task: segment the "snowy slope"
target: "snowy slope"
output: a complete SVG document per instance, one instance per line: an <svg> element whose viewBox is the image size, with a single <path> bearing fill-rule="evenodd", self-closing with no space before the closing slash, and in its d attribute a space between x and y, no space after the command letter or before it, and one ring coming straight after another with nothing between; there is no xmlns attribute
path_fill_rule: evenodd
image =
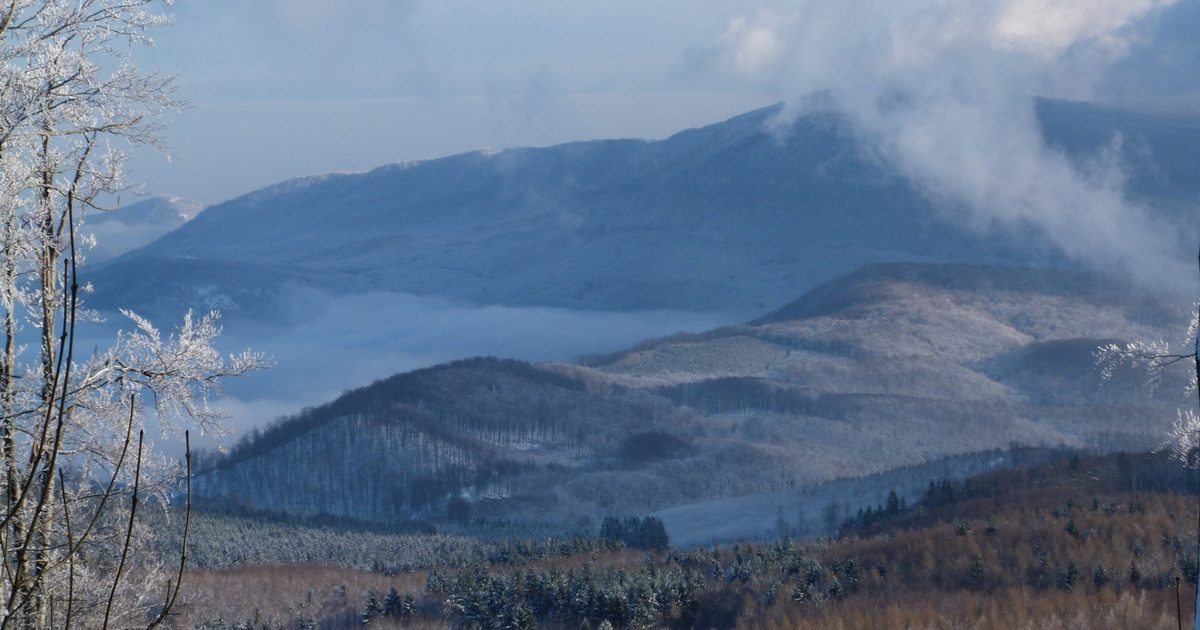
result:
<svg viewBox="0 0 1200 630"><path fill-rule="evenodd" d="M781 300L865 264L895 261L1060 262L1053 251L1028 234L978 235L966 231L864 152L834 115L809 115L784 132L772 133L767 125L776 108L769 108L658 141L616 140L472 153L420 162L389 165L365 173L328 175L291 180L209 208L200 217L153 243L93 271L98 307L130 306L155 315L175 314L190 305L221 305L228 315L271 316L291 283L336 292L399 291L482 304L539 305L608 310L667 309L761 313ZM1067 151L1085 154L1108 144L1117 132L1136 163L1130 189L1169 208L1195 198L1200 187L1200 126L1193 121L1122 113L1071 103L1045 102L1039 107L1049 141ZM159 292L161 277L145 271L170 267L171 291Z"/></svg>
<svg viewBox="0 0 1200 630"><path fill-rule="evenodd" d="M97 245L87 253L90 262L101 262L146 245L183 225L198 215L205 207L201 203L177 197L154 196L118 208L110 212L90 211L79 231L81 235L94 235Z"/></svg>

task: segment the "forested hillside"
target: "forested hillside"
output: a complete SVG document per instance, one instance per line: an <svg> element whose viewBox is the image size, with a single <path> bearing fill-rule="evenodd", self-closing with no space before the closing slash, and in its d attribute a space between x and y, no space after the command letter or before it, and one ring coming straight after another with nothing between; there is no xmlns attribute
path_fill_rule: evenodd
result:
<svg viewBox="0 0 1200 630"><path fill-rule="evenodd" d="M635 627L700 628L1029 628L1140 628L1168 630L1176 627L1176 584L1185 603L1194 598L1198 568L1194 543L1197 477L1160 454L1117 454L1100 457L1066 453L1051 461L1020 470L999 471L957 482L929 479L926 490L914 502L888 501L845 521L838 537L653 553L606 549L600 541L500 547L479 555L447 554L451 561L439 566L437 551L427 555L430 563L386 575L315 566L231 568L200 572L192 576L191 596L198 605L184 620L209 629L249 623L287 626L308 623L321 627L516 628ZM434 548L414 537L413 550ZM1191 613L1184 605L1182 623L1189 626Z"/></svg>
<svg viewBox="0 0 1200 630"><path fill-rule="evenodd" d="M252 434L226 455L202 460L195 486L201 500L302 516L322 514L379 521L426 519L470 529L520 522L566 532L592 531L606 514L636 515L668 510L721 530L721 519L756 516L755 531L723 528L724 536L757 535L783 511L787 521L799 510L820 514L827 500L813 485L1017 445L1110 449L1155 446L1182 397L1184 372L1169 374L1157 389L1146 388L1144 374L1129 370L1104 383L1092 353L1104 341L1159 337L1185 317L1168 304L1105 276L1033 269L926 265L891 265L869 268L824 286L770 315L748 324L657 341L582 365L532 364L495 359L472 359L393 376ZM754 510L734 509L729 498L768 495ZM678 521L664 518L675 535L701 542ZM872 502L880 495L863 490L856 500ZM980 469L961 464L963 474Z"/></svg>
<svg viewBox="0 0 1200 630"><path fill-rule="evenodd" d="M441 514L448 498L459 495L482 508L493 503L525 500L526 484L551 486L582 462L623 462L671 456L670 448L688 446L673 436L693 433L697 417L645 392L627 389L592 390L584 380L550 367L500 359L472 359L391 377L250 435L227 455L204 465L196 483L200 495L291 514L327 514L381 521ZM645 448L646 440L662 439L665 450Z"/></svg>

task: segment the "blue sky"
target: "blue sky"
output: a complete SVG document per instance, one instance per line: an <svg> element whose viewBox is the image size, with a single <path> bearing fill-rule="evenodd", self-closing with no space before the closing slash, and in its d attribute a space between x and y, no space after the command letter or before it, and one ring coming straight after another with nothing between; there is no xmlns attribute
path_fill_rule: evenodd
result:
<svg viewBox="0 0 1200 630"><path fill-rule="evenodd" d="M700 2L496 2L372 0L317 1L313 0L182 0L173 8L177 24L156 34L157 48L139 56L143 65L178 74L180 94L192 107L171 119L168 132L173 164L156 155L138 155L130 175L154 193L177 194L212 203L286 178L338 170L361 170L389 162L439 156L473 149L545 144L600 137L658 137L686 127L712 122L774 101L768 90L695 76L685 63L687 50L712 44L740 11L736 3Z"/></svg>
<svg viewBox="0 0 1200 630"><path fill-rule="evenodd" d="M440 156L472 149L545 144L603 137L662 137L678 130L715 121L798 94L801 87L821 86L802 76L814 70L811 61L779 63L780 56L814 54L791 41L807 32L793 23L829 17L832 29L852 41L859 26L854 18L822 11L829 1L605 0L253 0L179 0L172 9L177 24L157 33L158 47L137 55L143 66L177 74L181 95L192 107L170 119L168 135L173 161L141 151L131 165L131 180L144 182L148 192L181 195L211 204L292 176L366 169L393 161ZM1047 80L1013 88L1178 110L1200 105L1200 47L1193 41L1200 30L1200 2L1152 0L1003 0L993 3L1045 25L1038 12L1055 5L1103 24L1106 15L1122 22L1112 30L1126 40L1122 53L1106 57L1086 87ZM1065 33L1084 38L1068 25L1036 34L1050 42ZM889 6L909 5L920 11L937 10L928 0L894 0Z"/></svg>

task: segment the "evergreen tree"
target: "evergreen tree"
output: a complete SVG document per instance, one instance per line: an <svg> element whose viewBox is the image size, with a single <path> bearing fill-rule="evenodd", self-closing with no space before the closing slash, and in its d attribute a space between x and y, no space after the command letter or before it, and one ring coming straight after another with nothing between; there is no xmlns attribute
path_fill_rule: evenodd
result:
<svg viewBox="0 0 1200 630"><path fill-rule="evenodd" d="M799 581L793 588L791 595L792 601L799 603L809 603L814 601L812 591L808 583L804 581Z"/></svg>
<svg viewBox="0 0 1200 630"><path fill-rule="evenodd" d="M1093 572L1093 583L1097 588L1101 588L1110 583L1111 581L1111 576L1103 565L1097 565Z"/></svg>
<svg viewBox="0 0 1200 630"><path fill-rule="evenodd" d="M397 617L401 616L401 609L403 605L403 601L396 589L391 587L381 603L381 612L384 616L391 617Z"/></svg>
<svg viewBox="0 0 1200 630"><path fill-rule="evenodd" d="M623 541L625 538L625 529L622 525L621 521L615 517L605 517L602 523L599 537L602 539L616 541Z"/></svg>
<svg viewBox="0 0 1200 630"><path fill-rule="evenodd" d="M901 502L895 490L894 489L889 492L886 505L886 512L890 515L895 515L899 514L902 508Z"/></svg>
<svg viewBox="0 0 1200 630"><path fill-rule="evenodd" d="M360 615L360 623L365 625L370 623L383 614L377 593L373 590L368 590L364 596L364 608Z"/></svg>
<svg viewBox="0 0 1200 630"><path fill-rule="evenodd" d="M841 600L846 596L846 590L840 580L834 578L831 582L828 589L828 597L832 599Z"/></svg>
<svg viewBox="0 0 1200 630"><path fill-rule="evenodd" d="M972 587L977 587L981 585L986 573L981 557L977 554L973 556L968 573L968 582Z"/></svg>
<svg viewBox="0 0 1200 630"><path fill-rule="evenodd" d="M647 517L640 522L639 531L639 548L645 549L664 550L668 548L669 544L669 538L663 522L658 517Z"/></svg>
<svg viewBox="0 0 1200 630"><path fill-rule="evenodd" d="M1067 591L1072 591L1078 576L1078 570L1075 563L1073 562L1068 562L1067 566L1062 569L1059 576L1059 583L1060 587Z"/></svg>
<svg viewBox="0 0 1200 630"><path fill-rule="evenodd" d="M653 630L660 627L660 617L653 591L648 587L640 587L637 592L634 599L631 620L629 625L631 629L642 630Z"/></svg>
<svg viewBox="0 0 1200 630"><path fill-rule="evenodd" d="M510 628L514 630L534 630L537 626L537 622L533 612L527 603L522 599L517 602L512 611Z"/></svg>

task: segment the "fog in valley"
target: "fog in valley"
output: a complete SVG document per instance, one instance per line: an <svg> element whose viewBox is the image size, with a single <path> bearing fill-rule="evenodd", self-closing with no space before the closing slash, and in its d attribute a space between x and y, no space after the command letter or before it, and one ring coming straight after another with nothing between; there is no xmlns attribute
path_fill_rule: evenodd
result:
<svg viewBox="0 0 1200 630"><path fill-rule="evenodd" d="M217 442L200 442L212 446L226 445L245 430L297 412L304 407L326 402L348 389L364 386L384 376L472 356L494 356L536 361L573 361L583 356L610 353L650 339L681 332L698 332L749 318L747 314L664 311L638 312L605 312L536 307L474 306L403 294L370 293L346 297L307 292L288 305L291 314L283 323L228 321L217 347L228 354L250 348L267 356L273 367L226 383L224 395L213 403L229 413L228 436ZM132 324L123 315L104 313L104 323L81 326L79 348L84 349L107 345L119 330L130 330ZM160 323L163 334L169 333L176 322Z"/></svg>

